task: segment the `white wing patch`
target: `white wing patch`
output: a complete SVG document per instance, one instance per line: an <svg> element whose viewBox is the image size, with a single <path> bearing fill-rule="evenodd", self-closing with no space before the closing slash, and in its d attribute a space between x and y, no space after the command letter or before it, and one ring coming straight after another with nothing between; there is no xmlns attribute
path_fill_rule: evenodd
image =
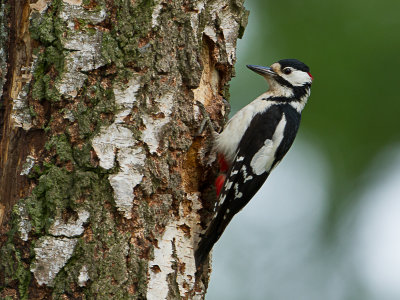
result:
<svg viewBox="0 0 400 300"><path fill-rule="evenodd" d="M282 118L277 127L273 135L272 139L266 139L263 146L259 150L254 156L251 161L250 165L253 171L256 175L260 175L265 172L270 170L273 163L275 159L275 155L276 151L280 144L284 136L284 131L286 123L286 119L285 114L282 114Z"/></svg>

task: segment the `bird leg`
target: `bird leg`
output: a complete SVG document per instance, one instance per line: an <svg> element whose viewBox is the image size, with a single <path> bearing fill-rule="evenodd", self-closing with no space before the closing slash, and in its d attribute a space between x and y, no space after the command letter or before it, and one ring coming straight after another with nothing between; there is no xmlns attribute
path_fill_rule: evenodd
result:
<svg viewBox="0 0 400 300"><path fill-rule="evenodd" d="M227 122L229 118L229 115L231 110L231 106L230 104L226 99L222 98L222 101L224 105L225 111L224 116L225 114L225 122Z"/></svg>
<svg viewBox="0 0 400 300"><path fill-rule="evenodd" d="M218 198L221 191L226 178L226 172L227 172L229 168L229 164L222 153L218 153L217 156L217 160L219 167L219 174L215 180L216 194ZM198 106L203 116L203 119L199 129L197 133L197 136L201 135L205 128L205 126L208 126L211 132L214 137L218 134L214 128L214 127L207 111L202 103L198 101L195 102ZM227 104L226 100L225 101Z"/></svg>

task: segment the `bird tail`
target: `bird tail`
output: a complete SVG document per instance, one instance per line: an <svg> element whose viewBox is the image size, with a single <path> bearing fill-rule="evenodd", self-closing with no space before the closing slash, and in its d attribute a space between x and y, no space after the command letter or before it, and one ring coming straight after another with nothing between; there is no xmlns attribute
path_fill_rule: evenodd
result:
<svg viewBox="0 0 400 300"><path fill-rule="evenodd" d="M205 234L201 239L195 252L196 270L199 270L208 256L215 243L219 240L224 230L232 218L234 216L230 214L224 215L219 213L211 222ZM225 216L225 220L223 217Z"/></svg>

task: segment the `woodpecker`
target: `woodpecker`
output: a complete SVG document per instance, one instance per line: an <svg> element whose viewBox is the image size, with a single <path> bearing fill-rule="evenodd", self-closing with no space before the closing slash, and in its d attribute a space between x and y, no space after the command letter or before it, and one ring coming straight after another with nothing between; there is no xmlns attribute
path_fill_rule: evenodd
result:
<svg viewBox="0 0 400 300"><path fill-rule="evenodd" d="M216 187L218 200L215 204L214 215L205 233L201 238L195 253L196 266L198 271L214 245L218 240L233 217L237 213L250 201L266 180L271 172L279 163L288 151L294 140L300 124L301 113L310 95L310 91L313 78L307 65L295 59L282 59L268 67L253 65L246 65L249 69L264 77L267 81L269 86L268 90L239 111L229 120L221 133L213 132L215 149L218 153L221 174L216 181Z"/></svg>

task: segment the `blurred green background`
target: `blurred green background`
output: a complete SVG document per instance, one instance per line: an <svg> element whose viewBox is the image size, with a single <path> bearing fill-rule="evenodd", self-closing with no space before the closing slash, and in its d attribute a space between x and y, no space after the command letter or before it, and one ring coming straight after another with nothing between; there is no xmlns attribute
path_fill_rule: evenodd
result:
<svg viewBox="0 0 400 300"><path fill-rule="evenodd" d="M400 74L400 1L396 0L340 0L336 1L308 0L265 1L247 0L244 5L250 10L249 22L243 38L238 45L236 75L231 84L232 114L266 90L266 81L246 68L246 64L270 65L281 58L297 58L308 65L314 78L311 97L304 111L299 135L288 156L272 175L253 203L237 216L229 230L217 245L214 254L214 271L207 299L394 299L400 299L400 244L400 206ZM293 245L286 245L285 240L294 238L290 226L309 226L312 233L298 234L300 240ZM274 257L275 269L282 278L272 280L268 256L270 247L280 254ZM309 281L292 279L299 286L294 295L288 292L292 286L285 273L311 278ZM257 234L259 243L249 246L246 240L240 240L241 229L245 238L250 234ZM298 254L299 249L289 247L307 247L307 257L296 257L292 266L288 261ZM253 269L246 259L257 256L262 261ZM286 246L280 248L271 242L277 234ZM225 290L237 288L247 292L227 295ZM246 280L260 283L257 287L246 289ZM246 252L232 251L232 247L247 247ZM267 216L277 209L272 216L277 223L269 223ZM276 209L277 200L287 206ZM258 294L251 294L256 288L266 291ZM294 225L290 216L300 219ZM287 224L278 222L288 217ZM265 218L259 224L253 220ZM253 214L252 209L259 213Z"/></svg>

